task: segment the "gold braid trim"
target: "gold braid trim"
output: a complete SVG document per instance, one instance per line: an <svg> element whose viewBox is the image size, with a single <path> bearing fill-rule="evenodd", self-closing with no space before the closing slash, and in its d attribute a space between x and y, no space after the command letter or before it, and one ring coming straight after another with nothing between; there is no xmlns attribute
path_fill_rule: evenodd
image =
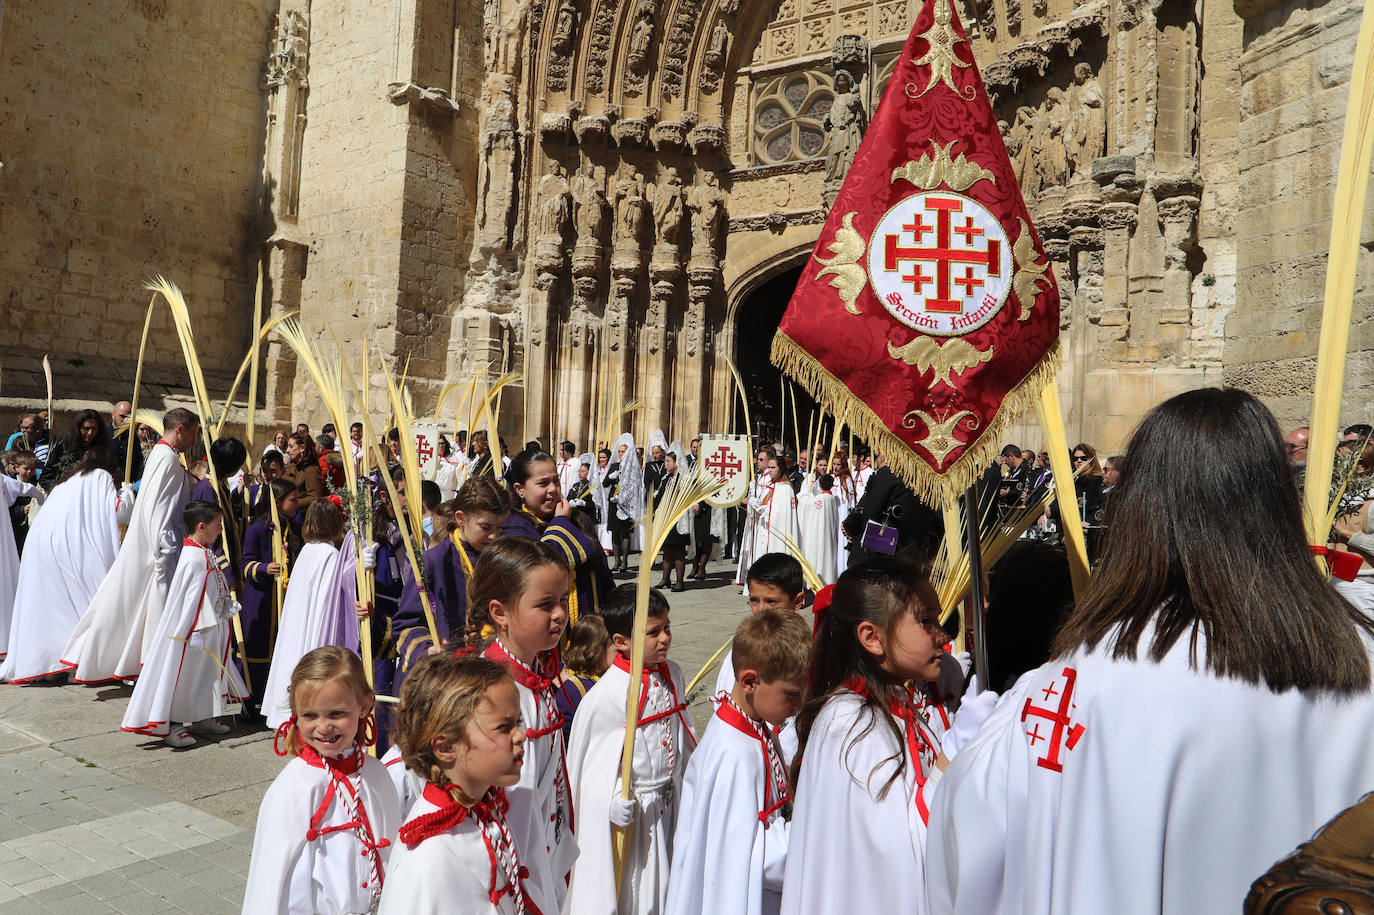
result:
<svg viewBox="0 0 1374 915"><path fill-rule="evenodd" d="M1057 340L1032 370L1006 395L1000 408L978 436L944 473L937 472L917 456L908 444L892 433L882 419L860 398L810 354L779 330L772 343L771 362L800 384L843 424L848 425L875 450L881 452L895 473L926 503L936 506L954 506L964 492L980 478L983 471L997 457L1007 428L1023 414L1033 409L1043 389L1056 378L1062 359L1061 347Z"/></svg>

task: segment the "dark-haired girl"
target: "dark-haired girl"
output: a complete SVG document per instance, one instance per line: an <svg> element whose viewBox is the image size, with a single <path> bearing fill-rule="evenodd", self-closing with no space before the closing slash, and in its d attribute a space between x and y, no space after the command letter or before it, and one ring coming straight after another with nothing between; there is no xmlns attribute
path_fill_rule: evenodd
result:
<svg viewBox="0 0 1374 915"><path fill-rule="evenodd" d="M571 507L562 492L555 459L545 451L524 451L513 459L508 476L514 496L513 508L502 529L502 536L526 537L540 540L553 546L564 555L573 573L573 587L569 597L569 624L574 624L581 613L600 613L603 599L614 586L603 552L599 544L580 529L571 517Z"/></svg>
<svg viewBox="0 0 1374 915"><path fill-rule="evenodd" d="M1126 912L1185 913L1235 911L1258 876L1374 785L1374 756L1367 745L1374 726L1370 655L1374 624L1339 597L1311 557L1297 492L1277 422L1259 400L1240 390L1204 389L1177 395L1150 412L1129 443L1128 460L1113 498L1113 525L1087 595L1069 612L1053 644L1050 663L1028 673L1005 695L976 738L954 760L934 796L930 825L930 904L940 912Z"/></svg>
<svg viewBox="0 0 1374 915"><path fill-rule="evenodd" d="M828 915L839 912L924 912L924 847L929 798L925 789L940 756L940 741L922 714L910 682L934 681L941 672L947 635L940 626L938 597L920 569L900 559L881 557L848 569L835 586L833 601L816 634L808 698L797 718L799 746L793 769L795 799L781 909L785 915Z"/></svg>

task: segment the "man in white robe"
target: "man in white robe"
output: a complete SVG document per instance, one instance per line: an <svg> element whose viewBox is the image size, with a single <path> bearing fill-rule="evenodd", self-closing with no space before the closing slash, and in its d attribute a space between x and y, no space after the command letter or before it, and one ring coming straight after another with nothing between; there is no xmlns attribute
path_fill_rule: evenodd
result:
<svg viewBox="0 0 1374 915"><path fill-rule="evenodd" d="M231 728L213 719L232 711L231 706L248 698L248 691L230 657L230 620L240 611L219 568L212 547L222 532L223 516L214 503L193 500L184 512L184 524L192 529L184 541L177 566L168 588L168 604L161 618L122 723L124 731L163 738L172 747L186 747L196 741L180 724L190 722L201 733L224 734Z"/></svg>
<svg viewBox="0 0 1374 915"><path fill-rule="evenodd" d="M770 448L761 448L756 452L754 477L749 486L742 509L745 513L744 521L741 527L738 564L735 585L745 586L749 569L755 557L767 551L756 549L754 543L758 520L756 505L760 503L764 489L771 481L768 476L768 459L773 453Z"/></svg>
<svg viewBox="0 0 1374 915"><path fill-rule="evenodd" d="M565 495L579 479L579 469L581 462L571 441L562 441L559 446L559 456L557 462L557 470L561 486L561 490Z"/></svg>
<svg viewBox="0 0 1374 915"><path fill-rule="evenodd" d="M184 530L181 516L196 480L181 463L180 453L192 445L201 431L199 418L189 410L177 407L164 416L164 433L148 457L133 515L119 553L63 653L63 662L74 667L73 682L92 684L137 677L166 602L168 585L177 563Z"/></svg>
<svg viewBox="0 0 1374 915"><path fill-rule="evenodd" d="M837 577L836 551L838 539L838 513L836 499L831 490L833 478L826 474L818 479L820 494L798 498L797 523L799 534L799 545L803 555L826 585L834 583Z"/></svg>
<svg viewBox="0 0 1374 915"><path fill-rule="evenodd" d="M927 869L931 911L955 913L1196 913L1240 910L1251 882L1374 785L1374 754L1351 752L1350 745L1374 732L1374 705L1368 692L1343 699L1291 690L1281 693L1190 668L1190 639L1185 633L1158 664L1148 660L1151 628L1140 637L1140 660L1113 659L1105 642L1090 652L1081 649L1026 674L1004 695L975 738L957 754L937 788L931 805ZM1195 657L1207 657L1201 634Z"/></svg>

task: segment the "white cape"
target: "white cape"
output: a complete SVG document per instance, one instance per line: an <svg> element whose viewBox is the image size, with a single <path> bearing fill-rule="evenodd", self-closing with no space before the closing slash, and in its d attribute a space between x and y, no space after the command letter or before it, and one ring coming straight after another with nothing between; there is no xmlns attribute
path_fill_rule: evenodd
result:
<svg viewBox="0 0 1374 915"><path fill-rule="evenodd" d="M928 911L921 888L925 880L925 826L917 806L918 771L925 763L908 758L905 771L880 798L880 791L896 767L890 759L900 746L885 724L878 722L856 741L866 722L859 696L843 691L827 701L813 723L795 790L796 801L790 834L781 911L787 915L838 915L865 913L908 913L922 915Z"/></svg>
<svg viewBox="0 0 1374 915"><path fill-rule="evenodd" d="M803 497L798 500L797 521L799 536L799 546L803 555L815 570L824 584L833 584L837 578L836 550L838 523L837 504L835 496L828 491L817 495Z"/></svg>
<svg viewBox="0 0 1374 915"><path fill-rule="evenodd" d="M768 777L759 741L716 716L712 720L688 764L684 778L673 851L667 903L667 915L699 915L703 913L737 913L741 915L771 915L779 910L790 824L775 812L765 825L759 818Z"/></svg>
<svg viewBox="0 0 1374 915"><path fill-rule="evenodd" d="M516 915L512 894L503 894L495 905L490 900L491 860L483 833L485 829L494 847L500 841L495 825L484 826L472 816L451 829L425 839L412 849L398 841L391 856L391 866L381 901L379 915L447 915L452 912L467 915ZM409 820L434 812L440 808L422 796L416 800ZM497 884L506 886L498 868Z"/></svg>
<svg viewBox="0 0 1374 915"><path fill-rule="evenodd" d="M144 651L149 647L167 598L167 590L185 532L181 516L195 480L181 464L177 451L160 441L149 455L134 508L134 514L114 564L101 583L62 654L64 663L74 667L74 683L97 683L138 676Z"/></svg>
<svg viewBox="0 0 1374 915"><path fill-rule="evenodd" d="M0 474L0 507L4 512L0 519L0 658L4 657L9 636L20 568L20 559L8 510L19 498L30 497L41 505L46 494L37 486Z"/></svg>
<svg viewBox="0 0 1374 915"><path fill-rule="evenodd" d="M370 860L362 854L357 831L350 829L329 832L312 841L307 839L312 817L323 803L331 781L329 773L297 757L288 762L264 795L257 820L242 912L246 915L277 913L333 915L369 912L372 896ZM399 803L383 763L371 756L365 758L361 771L351 778L376 839L393 843L379 850L385 870L401 821ZM351 803L336 791L319 826L323 829L353 820Z"/></svg>
<svg viewBox="0 0 1374 915"><path fill-rule="evenodd" d="M0 671L0 681L21 682L68 670L61 660L63 649L120 549L116 511L118 496L110 473L97 469L68 480L53 489L42 512L32 523L19 569L14 615L9 634L9 652Z"/></svg>
<svg viewBox="0 0 1374 915"><path fill-rule="evenodd" d="M1102 650L1074 653L1028 673L1004 696L976 736L956 757L935 792L930 820L929 887L933 911L965 913L1184 913L1238 911L1253 881L1330 819L1374 786L1374 757L1366 745L1374 727L1374 696L1369 691L1341 701L1292 691L1283 693L1190 670L1186 635L1160 663L1115 660ZM1067 714L1061 726L1038 710L1061 711Z"/></svg>
<svg viewBox="0 0 1374 915"><path fill-rule="evenodd" d="M556 913L566 895L567 877L578 854L573 828L575 821L569 781L565 767L564 735L561 727L539 737L527 739L519 783L505 790L510 807L507 819L523 865L530 871L524 886L541 912ZM528 728L545 728L534 691L517 682L522 718ZM547 712L553 700L550 690L550 702L543 705L542 710Z"/></svg>
<svg viewBox="0 0 1374 915"><path fill-rule="evenodd" d="M638 802L619 899L613 878L612 831L608 816L612 796L620 791L620 759L624 741L629 674L613 664L581 700L569 738L568 761L576 815L579 852L562 912L568 915L655 915L664 911L676 816L676 800L695 739L688 712L642 726L635 740L632 795ZM644 719L670 707L672 693L654 674L641 715ZM676 696L683 698L683 675L678 665L668 662Z"/></svg>
<svg viewBox="0 0 1374 915"><path fill-rule="evenodd" d="M356 590L351 546L346 536L343 551L326 542L306 543L293 565L283 603L281 619L260 710L273 730L290 717L289 689L292 672L301 658L311 650L328 645L340 645L356 652L358 648L358 630L354 609Z"/></svg>
<svg viewBox="0 0 1374 915"><path fill-rule="evenodd" d="M210 548L185 545L168 591L168 604L163 612L122 722L122 730L154 736L166 736L174 724L199 721L228 714L230 704L243 701L249 694L230 656L230 629L232 616L239 612Z"/></svg>

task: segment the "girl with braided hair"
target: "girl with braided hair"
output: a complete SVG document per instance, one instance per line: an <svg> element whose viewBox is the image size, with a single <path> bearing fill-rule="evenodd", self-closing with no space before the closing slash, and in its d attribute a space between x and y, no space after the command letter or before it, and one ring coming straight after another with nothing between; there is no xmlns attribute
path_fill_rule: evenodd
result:
<svg viewBox="0 0 1374 915"><path fill-rule="evenodd" d="M522 860L530 870L528 884L531 896L541 912L559 912L566 889L566 877L578 852L573 836L574 819L563 732L563 716L557 704L557 678L562 666L558 646L568 622L570 574L563 552L547 541L505 536L483 551L468 582L467 645L504 667L516 683L523 720L528 730L524 765L519 782L508 790L511 826Z"/></svg>
<svg viewBox="0 0 1374 915"><path fill-rule="evenodd" d="M424 787L398 837L392 870L379 910L383 915L461 912L488 915L529 915L551 911L536 905L522 873L526 864L515 839L506 789L513 789L522 778L527 746L517 686L502 666L486 658L433 655L418 662L404 683L394 736L409 771L424 780Z"/></svg>

